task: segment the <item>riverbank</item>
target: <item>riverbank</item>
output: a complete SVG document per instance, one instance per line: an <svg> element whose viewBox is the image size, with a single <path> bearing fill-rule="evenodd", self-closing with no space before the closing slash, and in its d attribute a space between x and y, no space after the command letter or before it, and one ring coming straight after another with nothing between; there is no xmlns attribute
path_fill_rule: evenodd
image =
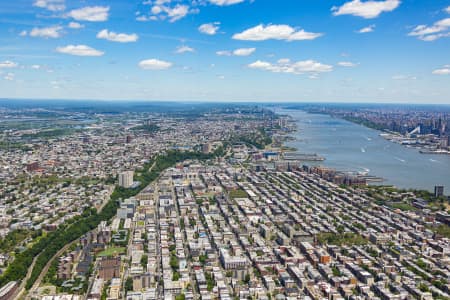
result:
<svg viewBox="0 0 450 300"><path fill-rule="evenodd" d="M441 147L441 142L437 136L431 135L413 135L414 137L405 136L397 132L388 131L387 128L383 126L362 118L348 117L341 117L337 115L331 115L334 117L341 118L347 121L360 125L364 126L368 128L376 130L380 132L380 136L391 142L397 143L403 146L413 148L418 150L422 154L429 154L450 155L450 150Z"/></svg>
<svg viewBox="0 0 450 300"><path fill-rule="evenodd" d="M341 171L366 173L378 177L385 178L384 184L408 189L411 188L433 191L435 185L443 185L446 189L450 188L450 157L446 155L422 154L415 149L405 147L399 144L390 142L381 137L379 131L325 114L312 114L299 110L278 110L277 113L289 115L299 129L291 134L296 140L286 142L285 146L298 148L298 152L307 153L316 153L327 160L315 163Z"/></svg>

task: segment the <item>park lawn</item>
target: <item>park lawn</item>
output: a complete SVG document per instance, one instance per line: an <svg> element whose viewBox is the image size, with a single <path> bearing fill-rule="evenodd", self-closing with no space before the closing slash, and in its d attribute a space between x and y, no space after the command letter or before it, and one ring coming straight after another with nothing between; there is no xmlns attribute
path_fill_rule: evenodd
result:
<svg viewBox="0 0 450 300"><path fill-rule="evenodd" d="M125 247L111 247L99 253L97 256L102 257L114 256L115 255L125 253Z"/></svg>
<svg viewBox="0 0 450 300"><path fill-rule="evenodd" d="M399 209L403 211L416 211L417 209L411 205L407 203L394 203L389 205L395 209Z"/></svg>
<svg viewBox="0 0 450 300"><path fill-rule="evenodd" d="M229 196L231 199L242 198L246 198L248 197L247 193L244 190L240 189L236 189L238 190L233 190L229 192Z"/></svg>

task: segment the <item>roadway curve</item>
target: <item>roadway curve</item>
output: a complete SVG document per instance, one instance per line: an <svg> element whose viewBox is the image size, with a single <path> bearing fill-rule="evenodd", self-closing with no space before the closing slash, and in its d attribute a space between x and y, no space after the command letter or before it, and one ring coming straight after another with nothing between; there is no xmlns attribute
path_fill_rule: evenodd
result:
<svg viewBox="0 0 450 300"><path fill-rule="evenodd" d="M13 294L12 296L11 294L11 299L20 299L22 295L25 290L25 286L27 281L30 277L38 256L36 256L33 260L31 265L29 268L25 278L22 280L20 285Z"/></svg>
<svg viewBox="0 0 450 300"><path fill-rule="evenodd" d="M80 239L77 239L66 245L55 254L47 263L37 279L27 294L27 298L30 299L29 296L36 292L37 289L40 285L44 277L47 273L54 259L55 259L62 255L72 244L76 243ZM23 293L26 292L25 287L27 281L30 277L34 267L36 261L39 255L34 258L32 265L29 268L26 276L21 283L21 284L11 299L17 300L21 299ZM96 211L101 211L108 202L109 201L105 201ZM149 171L151 171L157 162L153 162L152 166L149 167Z"/></svg>
<svg viewBox="0 0 450 300"><path fill-rule="evenodd" d="M61 249L49 260L31 288L28 293L28 296L29 296L36 292L37 289L40 285L43 279L47 273L54 259L56 259L60 256L75 243L76 243L80 240L78 239L77 239L66 245ZM28 274L29 272L30 276L34 266L33 264L30 268ZM16 300L20 299L17 296ZM27 273L27 275L27 280L29 277ZM26 280L23 281L26 283ZM36 260L37 256L35 259Z"/></svg>

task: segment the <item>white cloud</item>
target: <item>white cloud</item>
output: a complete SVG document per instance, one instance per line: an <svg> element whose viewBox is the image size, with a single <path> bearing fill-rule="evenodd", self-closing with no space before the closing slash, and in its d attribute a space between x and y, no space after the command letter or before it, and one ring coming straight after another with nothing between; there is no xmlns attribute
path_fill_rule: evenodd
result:
<svg viewBox="0 0 450 300"><path fill-rule="evenodd" d="M173 1L170 0L156 0L152 2L157 5L159 5L168 4ZM147 1L143 4L152 4L151 1Z"/></svg>
<svg viewBox="0 0 450 300"><path fill-rule="evenodd" d="M198 27L199 32L209 35L215 35L219 29L220 22L215 22L213 23L209 23L203 24Z"/></svg>
<svg viewBox="0 0 450 300"><path fill-rule="evenodd" d="M61 11L65 10L65 0L36 0L35 2L34 0L33 6L46 9L50 11L56 12L57 11Z"/></svg>
<svg viewBox="0 0 450 300"><path fill-rule="evenodd" d="M249 68L263 70L272 72L277 73L305 74L306 73L315 74L327 72L331 72L334 68L330 65L324 64L313 60L309 60L293 62L288 59L279 59L275 64L268 62L259 60L255 62L248 65Z"/></svg>
<svg viewBox="0 0 450 300"><path fill-rule="evenodd" d="M450 18L446 18L436 22L432 26L420 25L416 26L408 35L411 36L415 36L419 39L425 41L433 41L443 37L450 37Z"/></svg>
<svg viewBox="0 0 450 300"><path fill-rule="evenodd" d="M0 62L0 69L3 68L14 68L18 67L18 64L15 62L10 61L6 60L7 61Z"/></svg>
<svg viewBox="0 0 450 300"><path fill-rule="evenodd" d="M154 16L150 16L140 15L136 17L136 20L142 22L146 22L152 20L156 21L157 19L158 18Z"/></svg>
<svg viewBox="0 0 450 300"><path fill-rule="evenodd" d="M232 51L226 50L221 50L216 52L216 55L221 56L248 56L252 54L256 51L256 48L240 48Z"/></svg>
<svg viewBox="0 0 450 300"><path fill-rule="evenodd" d="M246 0L209 0L210 3L220 6L225 6L232 5L244 2Z"/></svg>
<svg viewBox="0 0 450 300"><path fill-rule="evenodd" d="M188 46L184 45L177 47L176 51L174 52L180 54L190 52L195 52L195 49L192 48Z"/></svg>
<svg viewBox="0 0 450 300"><path fill-rule="evenodd" d="M446 66L442 67L444 68L437 69L432 72L432 74L437 75L450 75L450 66L448 65Z"/></svg>
<svg viewBox="0 0 450 300"><path fill-rule="evenodd" d="M322 33L315 33L307 32L302 29L301 30L297 30L288 25L269 25L265 26L261 24L246 30L240 33L233 35L233 39L239 40L258 41L262 41L271 39L280 40L294 41L301 40L312 40L322 36Z"/></svg>
<svg viewBox="0 0 450 300"><path fill-rule="evenodd" d="M371 1L373 0L365 1L357 0L353 0L343 4L342 6L338 7L333 7L332 10L334 16L345 15L352 15L362 17L368 19L374 18L378 17L381 13L386 12L390 12L396 9L400 5L401 1L399 0Z"/></svg>
<svg viewBox="0 0 450 300"><path fill-rule="evenodd" d="M77 22L70 22L68 26L69 28L74 29L80 29L84 27L85 26Z"/></svg>
<svg viewBox="0 0 450 300"><path fill-rule="evenodd" d="M446 12L450 14L450 6L448 6L445 10Z"/></svg>
<svg viewBox="0 0 450 300"><path fill-rule="evenodd" d="M15 79L15 74L13 73L8 73L3 77L5 80L12 81Z"/></svg>
<svg viewBox="0 0 450 300"><path fill-rule="evenodd" d="M96 37L99 39L103 39L115 42L125 43L132 42L136 42L139 38L137 34L133 33L134 34L117 33L104 29L99 32Z"/></svg>
<svg viewBox="0 0 450 300"><path fill-rule="evenodd" d="M199 9L195 6L204 5L205 0L193 0L189 1L175 0L150 0L142 2L145 5L149 5L151 6L149 14L143 14L139 11L136 12L136 20L144 22L149 21L168 20L173 23L185 17L189 14L194 14L199 13Z"/></svg>
<svg viewBox="0 0 450 300"><path fill-rule="evenodd" d="M148 60L143 60L138 64L140 68L141 68L145 70L163 70L168 69L174 65L170 62L165 61L156 59L146 59Z"/></svg>
<svg viewBox="0 0 450 300"><path fill-rule="evenodd" d="M69 16L76 20L81 21L99 22L106 21L108 20L109 12L110 7L100 6L87 6L89 7L84 7L79 9L75 9L69 12L68 16Z"/></svg>
<svg viewBox="0 0 450 300"><path fill-rule="evenodd" d="M55 48L57 49L55 50L60 53L78 56L101 56L105 53L102 51L100 51L85 45L67 45L69 46Z"/></svg>
<svg viewBox="0 0 450 300"><path fill-rule="evenodd" d="M162 3L158 4L158 1L151 9L151 13L154 15L147 18L150 20L157 20L158 18L161 20L167 19L168 17L170 22L174 22L183 18L191 12L193 12L188 5L182 4L178 4L173 7L170 7L166 5L161 5Z"/></svg>
<svg viewBox="0 0 450 300"><path fill-rule="evenodd" d="M232 52L227 50L219 50L221 51L217 51L216 54L216 55L221 56L231 56L232 54Z"/></svg>
<svg viewBox="0 0 450 300"><path fill-rule="evenodd" d="M156 5L152 7L151 10L152 14L158 14L162 12L163 11L161 7L161 6Z"/></svg>
<svg viewBox="0 0 450 300"><path fill-rule="evenodd" d="M233 55L238 56L248 56L252 54L256 51L256 48L241 48L233 51Z"/></svg>
<svg viewBox="0 0 450 300"><path fill-rule="evenodd" d="M167 14L170 19L170 22L174 22L186 16L189 12L189 6L185 5L177 4L175 7L171 8L164 7L164 10Z"/></svg>
<svg viewBox="0 0 450 300"><path fill-rule="evenodd" d="M31 69L38 70L42 68L40 65L33 65L32 64Z"/></svg>
<svg viewBox="0 0 450 300"><path fill-rule="evenodd" d="M28 32L26 30L22 30L19 35L20 36L22 37L27 36Z"/></svg>
<svg viewBox="0 0 450 300"><path fill-rule="evenodd" d="M420 37L418 38L424 41L430 41L428 42L434 41L438 39L446 37L450 37L450 32L445 32L447 33L442 33L429 35Z"/></svg>
<svg viewBox="0 0 450 300"><path fill-rule="evenodd" d="M373 32L376 26L374 25L369 25L369 26L362 28L356 32L360 33L368 33Z"/></svg>
<svg viewBox="0 0 450 300"><path fill-rule="evenodd" d="M61 30L62 32L63 27L58 25L55 26L48 27L42 28L34 28L30 31L29 35L32 37L55 38L57 38L61 37L62 33Z"/></svg>
<svg viewBox="0 0 450 300"><path fill-rule="evenodd" d="M337 65L343 67L355 67L359 64L356 63L345 61L341 62L338 62Z"/></svg>

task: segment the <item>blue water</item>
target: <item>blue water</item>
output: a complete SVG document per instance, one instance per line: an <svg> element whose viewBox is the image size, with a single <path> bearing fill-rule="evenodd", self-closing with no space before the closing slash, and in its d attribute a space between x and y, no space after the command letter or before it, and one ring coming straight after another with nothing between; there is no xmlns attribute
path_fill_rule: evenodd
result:
<svg viewBox="0 0 450 300"><path fill-rule="evenodd" d="M362 171L385 179L384 184L391 184L401 188L409 188L433 190L435 185L444 185L446 194L450 194L450 156L442 155L420 154L417 149L409 148L386 140L379 136L380 132L369 128L340 119L334 118L328 115L312 114L296 110L277 110L277 113L288 114L296 120L298 127L298 131L294 133L295 141L285 143L289 146L297 148L299 152L316 153L326 158L325 162L319 162L322 165L344 171Z"/></svg>

